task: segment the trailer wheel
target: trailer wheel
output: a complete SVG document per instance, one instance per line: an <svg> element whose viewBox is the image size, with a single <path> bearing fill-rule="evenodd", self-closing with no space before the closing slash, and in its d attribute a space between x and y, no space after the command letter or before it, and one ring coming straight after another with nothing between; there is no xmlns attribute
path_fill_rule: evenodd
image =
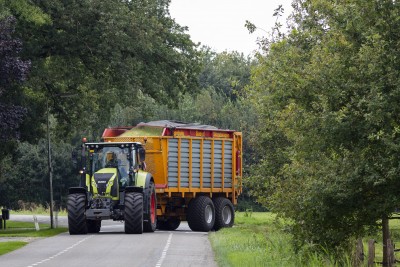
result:
<svg viewBox="0 0 400 267"><path fill-rule="evenodd" d="M143 234L143 196L141 193L133 192L125 192L125 198L124 219L125 233L130 234Z"/></svg>
<svg viewBox="0 0 400 267"><path fill-rule="evenodd" d="M153 232L156 230L157 222L157 213L156 215L157 209L156 192L155 187L153 182L151 182L150 185L149 190L146 196L148 199L147 203L149 205L147 210L149 211L147 215L146 213L145 219L143 223L144 231L147 232Z"/></svg>
<svg viewBox="0 0 400 267"><path fill-rule="evenodd" d="M68 195L67 203L68 221L69 233L72 235L87 234L88 230L86 222L85 210L86 202L86 196L83 194L76 193L72 194Z"/></svg>
<svg viewBox="0 0 400 267"><path fill-rule="evenodd" d="M215 208L215 219L214 230L218 230L225 227L232 227L234 222L234 216L235 214L233 205L229 199L222 197L218 197L214 199L213 200Z"/></svg>
<svg viewBox="0 0 400 267"><path fill-rule="evenodd" d="M88 229L88 233L99 233L101 228L101 221L99 220L86 220L87 227Z"/></svg>
<svg viewBox="0 0 400 267"><path fill-rule="evenodd" d="M157 220L157 229L162 230L173 231L177 229L180 225L181 221L180 219L175 217L171 217L164 221Z"/></svg>
<svg viewBox="0 0 400 267"><path fill-rule="evenodd" d="M187 217L188 224L192 231L196 231L207 232L213 228L215 220L215 209L214 205L212 201L209 197L205 196L200 196L193 199L189 202Z"/></svg>

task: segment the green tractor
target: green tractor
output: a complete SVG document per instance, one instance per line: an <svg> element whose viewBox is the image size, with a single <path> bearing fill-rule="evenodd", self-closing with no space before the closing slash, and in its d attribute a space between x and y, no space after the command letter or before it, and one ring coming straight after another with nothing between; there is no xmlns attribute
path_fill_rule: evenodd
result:
<svg viewBox="0 0 400 267"><path fill-rule="evenodd" d="M154 232L157 224L157 209L155 185L152 175L145 171L145 150L140 143L132 142L118 143L114 142L98 143L88 143L84 141L82 148L82 164L80 186L69 188L67 206L69 231L70 235L93 233L99 233L102 220L111 219L115 221L124 221L125 234L141 234L145 232Z"/></svg>

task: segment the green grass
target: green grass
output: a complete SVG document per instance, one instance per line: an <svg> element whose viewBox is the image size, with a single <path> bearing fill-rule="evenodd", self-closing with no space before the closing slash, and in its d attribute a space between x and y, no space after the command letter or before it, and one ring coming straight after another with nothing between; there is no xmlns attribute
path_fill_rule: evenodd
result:
<svg viewBox="0 0 400 267"><path fill-rule="evenodd" d="M316 254L308 255L306 259L300 254L295 254L292 248L290 235L281 230L283 222L276 219L275 215L267 212L259 213L250 213L236 212L235 225L233 228L226 228L210 234L210 239L218 265L222 267L235 266L318 266L335 266L333 259Z"/></svg>
<svg viewBox="0 0 400 267"><path fill-rule="evenodd" d="M56 235L67 231L68 229L64 227L60 227L55 229L50 229L50 226L47 224L39 224L40 230L36 232L35 226L33 222L25 222L7 221L7 228L5 231L4 229L0 230L0 238L3 237L48 237Z"/></svg>
<svg viewBox="0 0 400 267"><path fill-rule="evenodd" d="M50 237L67 231L67 228L63 227L58 228L54 229L50 229L50 226L47 224L39 224L40 230L37 232L33 222L25 222L7 221L7 229L0 229L0 238L5 237ZM20 248L29 243L28 242L22 241L7 241L5 242L0 242L0 255L8 253L12 251Z"/></svg>
<svg viewBox="0 0 400 267"><path fill-rule="evenodd" d="M282 220L277 220L274 214L266 212L255 212L251 213L241 212L235 212L235 226L232 228L226 228L210 234L210 239L215 255L217 263L220 267L241 266L324 266L337 266L333 258L325 255L315 254L310 255L294 253L291 244L291 236L282 230L285 224ZM365 261L365 266L368 258L368 240L373 239L377 242L375 245L375 262L382 262L382 233L378 232L377 234L363 238ZM390 228L391 238L395 244L400 244L400 220L389 220ZM351 256L344 254L345 263L340 266L351 266ZM400 252L397 252L397 259L400 259Z"/></svg>
<svg viewBox="0 0 400 267"><path fill-rule="evenodd" d="M12 241L10 242L0 242L0 255L2 255L10 252L20 248L28 244L28 242L20 241Z"/></svg>

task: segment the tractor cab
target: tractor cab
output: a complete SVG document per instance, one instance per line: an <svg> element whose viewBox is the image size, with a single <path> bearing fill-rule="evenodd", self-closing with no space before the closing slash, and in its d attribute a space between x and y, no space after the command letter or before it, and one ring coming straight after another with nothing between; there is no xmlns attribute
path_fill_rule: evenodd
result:
<svg viewBox="0 0 400 267"><path fill-rule="evenodd" d="M118 191L123 191L126 186L134 185L135 174L144 164L144 150L141 144L136 142L122 143L85 143L84 147L89 158L85 160L86 169L85 174L86 186L93 195L104 196L111 196L116 199Z"/></svg>
<svg viewBox="0 0 400 267"><path fill-rule="evenodd" d="M128 185L132 183L132 170L134 170L137 163L136 157L130 157L133 151L128 148L112 147L101 147L103 148L94 149L94 152L90 154L91 158L90 160L91 164L92 176L91 183L96 182L96 177L99 177L99 173L105 173L116 174L118 184L119 185L115 184L119 189L123 189Z"/></svg>

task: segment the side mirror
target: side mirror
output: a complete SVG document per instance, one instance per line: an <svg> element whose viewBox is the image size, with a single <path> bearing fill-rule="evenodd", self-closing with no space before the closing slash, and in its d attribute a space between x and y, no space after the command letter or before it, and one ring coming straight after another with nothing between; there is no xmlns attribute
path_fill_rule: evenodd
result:
<svg viewBox="0 0 400 267"><path fill-rule="evenodd" d="M138 151L139 157L139 161L141 162L145 161L145 149L143 148L139 148Z"/></svg>

